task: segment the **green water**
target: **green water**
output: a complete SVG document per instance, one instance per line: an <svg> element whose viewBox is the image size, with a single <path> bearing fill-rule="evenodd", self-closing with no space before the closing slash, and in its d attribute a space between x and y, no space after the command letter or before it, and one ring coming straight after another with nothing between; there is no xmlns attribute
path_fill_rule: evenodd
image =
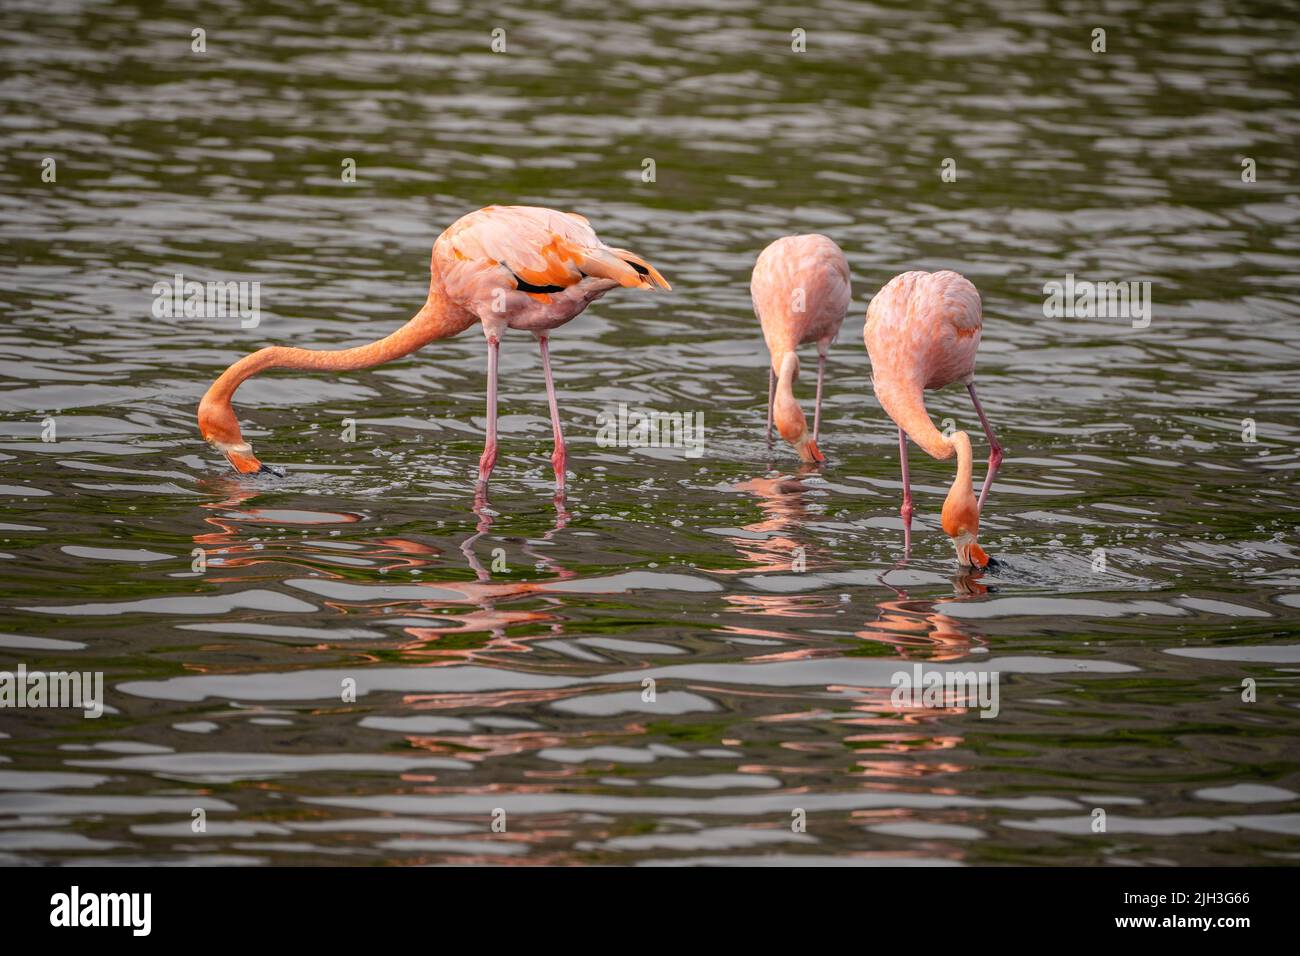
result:
<svg viewBox="0 0 1300 956"><path fill-rule="evenodd" d="M1114 3L1103 16L1053 4L765 5L740 1L719 7L688 3L476 5L6 3L0 14L0 668L102 672L108 712L96 720L69 709L0 709L0 862L289 863L1278 864L1300 853L1298 452L1300 446L1297 7L1293 4ZM238 478L197 438L193 412L207 384L237 357L269 343L333 349L385 336L424 301L430 244L459 215L490 202L550 205L583 213L606 241L642 253L674 283L672 295L614 292L554 336L551 347L572 470L567 500L553 501L545 388L532 337L512 334L502 346L501 451L487 503L476 506L472 481L483 439L484 345L478 329L371 372L265 374L241 388L237 408L258 454L288 475ZM957 269L979 286L985 309L979 394L1008 453L981 523L997 572L959 576L937 516L952 465L911 455L917 505L911 561L902 557L896 432L872 397L860 329L868 300L892 275L911 269ZM853 266L854 302L828 365L820 470L802 472L790 449L763 442L767 359L747 291L753 259L772 238L812 230L833 236ZM1151 319L1045 317L1043 284L1066 278L1151 284ZM260 282L260 319L154 317L154 283L186 279ZM601 446L597 419L619 407L704 415L704 452ZM998 716L961 706L899 708L890 680L915 666L998 677ZM928 395L930 412L984 441L963 390Z"/></svg>

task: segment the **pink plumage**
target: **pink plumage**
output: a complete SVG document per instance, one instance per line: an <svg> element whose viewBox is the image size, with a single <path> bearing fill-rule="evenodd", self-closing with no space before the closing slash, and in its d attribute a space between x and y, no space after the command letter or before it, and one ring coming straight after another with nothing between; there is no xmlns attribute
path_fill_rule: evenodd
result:
<svg viewBox="0 0 1300 956"><path fill-rule="evenodd" d="M780 434L795 447L805 461L825 460L817 445L826 352L840 330L852 298L849 265L839 246L824 235L810 234L785 237L772 242L759 256L754 267L751 282L751 297L770 355L768 437L774 417ZM799 369L797 350L801 344L817 344L819 360L815 417L812 435L807 434L806 420L792 393Z"/></svg>
<svg viewBox="0 0 1300 956"><path fill-rule="evenodd" d="M544 331L563 325L585 309L588 304L616 287L671 289L661 274L637 255L604 245L584 217L541 207L517 206L489 206L471 213L454 222L433 244L432 266L448 299L476 315L483 322L485 334L500 333L506 327L531 331Z"/></svg>
<svg viewBox="0 0 1300 956"><path fill-rule="evenodd" d="M943 526L954 540L962 564L983 566L988 560L976 542L980 514L1003 454L976 394L974 381L975 363L982 330L982 308L979 293L971 282L952 270L933 273L914 271L896 276L881 289L869 304L863 338L871 361L873 389L884 410L898 426L904 498L902 508L906 547L910 547L911 497L907 457L908 437L932 456L943 460L957 453L958 471L943 510ZM941 388L954 382L964 383L990 442L989 471L977 501L971 486L971 453L969 437L960 431L946 437L936 429L924 406L923 390Z"/></svg>
<svg viewBox="0 0 1300 956"><path fill-rule="evenodd" d="M533 332L539 343L555 443L552 458L558 491L564 489L566 455L549 359L548 333L574 318L592 301L616 287L671 288L655 267L633 253L604 245L583 216L540 207L489 206L461 217L438 237L431 252L429 293L423 306L405 325L377 342L342 350L315 350L277 346L265 348L236 362L214 382L201 401L198 416L200 432L242 473L257 473L264 468L242 436L231 402L236 388L252 374L274 367L339 371L366 368L399 358L433 341L453 336L480 322L488 345L487 436L479 467L479 485L484 486L496 460L497 362L500 340L507 327Z"/></svg>
<svg viewBox="0 0 1300 956"><path fill-rule="evenodd" d="M875 372L878 356L884 373L920 376L923 388L938 389L973 374L982 327L982 311L979 293L969 280L954 271L927 272L911 271L895 277L874 297L868 308L864 337Z"/></svg>

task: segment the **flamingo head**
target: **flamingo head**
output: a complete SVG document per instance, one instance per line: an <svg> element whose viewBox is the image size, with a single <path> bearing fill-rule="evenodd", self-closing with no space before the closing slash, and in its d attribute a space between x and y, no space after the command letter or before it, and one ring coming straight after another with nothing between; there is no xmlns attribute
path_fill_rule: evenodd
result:
<svg viewBox="0 0 1300 956"><path fill-rule="evenodd" d="M980 515L978 501L974 493L972 483L972 453L969 437L965 432L958 431L951 434L950 445L957 457L957 474L946 498L941 515L941 522L944 530L952 539L957 552L958 562L963 567L981 569L987 567L990 559L977 542Z"/></svg>
<svg viewBox="0 0 1300 956"><path fill-rule="evenodd" d="M941 523L944 530L953 541L957 554L958 562L962 567L982 569L988 565L990 558L977 542L979 526L979 513L977 500L968 483L964 488L955 482L945 501L941 515Z"/></svg>
<svg viewBox="0 0 1300 956"><path fill-rule="evenodd" d="M791 385L798 376L799 365L797 357L792 353L787 353L782 362L779 383L774 402L773 415L776 426L781 436L792 445L799 454L802 461L813 463L824 462L825 458L808 428L805 415L794 397Z"/></svg>
<svg viewBox="0 0 1300 956"><path fill-rule="evenodd" d="M229 402L212 401L206 396L199 406L198 421L200 433L205 440L224 455L233 467L242 474L260 473L265 467L253 454L250 445L243 439L236 416Z"/></svg>

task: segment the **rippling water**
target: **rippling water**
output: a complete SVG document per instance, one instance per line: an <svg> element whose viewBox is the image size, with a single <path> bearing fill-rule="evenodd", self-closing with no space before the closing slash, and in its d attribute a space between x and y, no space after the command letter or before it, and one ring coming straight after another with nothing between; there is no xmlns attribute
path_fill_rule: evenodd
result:
<svg viewBox="0 0 1300 956"><path fill-rule="evenodd" d="M1299 854L1297 449L1300 444L1297 9L1290 4L1116 3L1094 18L1081 5L661 3L508 5L489 13L458 4L9 2L0 13L0 309L1 668L103 671L109 712L95 721L68 710L0 710L0 859L6 862L327 863L1277 863ZM642 252L674 282L673 295L612 294L555 336L552 349L574 476L566 503L552 501L549 426L536 346L517 333L503 345L502 450L488 503L476 508L471 483L483 434L484 348L476 330L369 373L264 375L239 392L246 436L288 477L238 478L198 440L192 416L202 391L228 362L266 343L338 348L386 335L423 302L431 241L457 216L492 201L545 204L584 212L607 241ZM958 577L937 514L952 466L912 454L918 509L912 562L896 569L901 550L896 434L872 397L860 323L871 295L897 271L957 268L982 291L981 397L1009 452L982 523L998 572ZM852 262L855 304L830 361L819 472L762 442L767 361L748 299L748 270L764 244L794 230L828 232ZM154 318L152 286L174 276L261 282L261 320ZM599 446L597 416L619 406L705 414L705 454ZM1043 283L1069 274L1096 281L1151 281L1152 319L1044 318ZM999 675L1000 712L893 706L891 675L914 666ZM962 391L932 395L931 414L981 435Z"/></svg>

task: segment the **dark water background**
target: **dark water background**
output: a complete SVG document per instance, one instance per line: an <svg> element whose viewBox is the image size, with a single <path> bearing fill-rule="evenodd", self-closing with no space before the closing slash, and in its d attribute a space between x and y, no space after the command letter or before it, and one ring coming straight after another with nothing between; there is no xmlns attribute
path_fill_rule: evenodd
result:
<svg viewBox="0 0 1300 956"><path fill-rule="evenodd" d="M0 12L0 586L0 668L102 670L111 712L94 722L67 710L0 711L0 861L201 863L650 862L1293 864L1300 852L1298 444L1300 440L1299 15L1292 3L949 4L574 3L564 4L5 2ZM370 373L264 375L239 392L246 436L288 477L239 479L197 437L192 414L205 387L230 361L266 343L338 348L386 335L423 301L430 243L458 215L491 202L539 203L583 212L607 241L645 254L675 284L672 296L614 293L554 337L552 349L574 476L565 506L552 502L545 395L535 345L515 334L503 346L502 449L488 507L475 511L471 480L483 439L484 344L477 330ZM881 579L902 550L895 432L872 398L860 325L871 293L906 268L957 268L980 287L986 315L978 381L1008 456L984 517L984 544L1006 567L962 578L936 519L952 465L911 456L919 509L913 562ZM763 245L790 231L826 231L848 253L855 303L830 360L820 474L762 443L766 358L748 299L748 271ZM915 663L999 672L1001 713L891 707L890 675ZM1121 319L1044 319L1042 283L1069 273L1096 281L1150 280L1155 311L1145 330ZM154 318L152 285L174 275L261 282L262 320ZM598 447L596 416L618 406L705 414L705 454ZM980 434L963 392L932 395L931 414ZM1091 52L1093 27L1107 29L1107 53ZM340 182L343 158L357 160L357 183ZM210 555L205 574L189 570L196 546ZM190 52L193 28L206 29L207 53ZM807 53L790 51L793 28L807 30ZM506 29L507 52L490 52L493 28Z"/></svg>

